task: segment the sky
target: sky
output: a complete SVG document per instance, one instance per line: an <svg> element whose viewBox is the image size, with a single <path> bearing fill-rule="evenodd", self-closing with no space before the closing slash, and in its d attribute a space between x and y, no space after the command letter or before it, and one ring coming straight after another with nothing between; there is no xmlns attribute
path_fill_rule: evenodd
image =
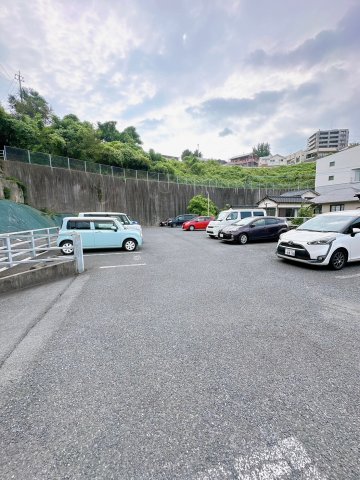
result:
<svg viewBox="0 0 360 480"><path fill-rule="evenodd" d="M228 159L239 154L249 152L258 142L270 142L272 153L289 154L306 147L306 138L319 129L350 128L350 141L360 141L360 0L178 0L1 0L0 15L0 103L7 108L7 95L19 92L14 76L19 70L25 81L24 87L35 89L45 98L59 117L70 113L93 123L115 120L119 130L134 125L142 138L145 151L151 148L163 154L179 156L183 150L199 148L205 158Z"/></svg>

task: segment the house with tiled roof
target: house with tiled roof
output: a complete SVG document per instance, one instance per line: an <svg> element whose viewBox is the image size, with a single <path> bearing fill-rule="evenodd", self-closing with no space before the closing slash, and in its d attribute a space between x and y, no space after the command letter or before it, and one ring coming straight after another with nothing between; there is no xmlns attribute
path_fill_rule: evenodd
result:
<svg viewBox="0 0 360 480"><path fill-rule="evenodd" d="M318 193L310 189L305 190L299 190L286 192L280 195L267 195L257 203L259 208L264 208L268 215L272 215L282 217L297 217L299 209L306 203L310 204L317 197Z"/></svg>

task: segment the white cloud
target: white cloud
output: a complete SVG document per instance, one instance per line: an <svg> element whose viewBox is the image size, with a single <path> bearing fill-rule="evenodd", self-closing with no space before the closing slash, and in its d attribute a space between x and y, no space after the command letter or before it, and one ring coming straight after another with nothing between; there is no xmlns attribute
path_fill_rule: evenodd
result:
<svg viewBox="0 0 360 480"><path fill-rule="evenodd" d="M347 45L357 46L360 38L357 29L337 28L355 1L343 0L341 12L336 3L323 0L312 3L313 14L310 18L303 6L278 1L264 2L261 16L255 3L244 0L180 2L153 2L142 0L107 1L83 0L58 2L54 0L3 0L0 11L1 32L0 49L1 62L12 74L19 68L26 79L25 86L34 88L48 99L57 114L73 113L92 122L116 119L121 129L130 124L139 125L147 119L161 119L165 121L149 123L142 134L145 147L177 155L187 148L195 149L198 144L206 157L227 158L250 148L259 141L269 141L274 147L292 150L305 145L306 135L314 129L335 126L356 129L359 122L353 106L360 79L359 61L353 49L339 46L319 61L306 62L309 48L318 44L313 40L324 30L345 32ZM218 99L237 99L239 105L252 105L251 99L261 99L262 92L288 92L280 96L272 111L262 112L260 107L221 121L221 117L192 118L185 110ZM269 64L249 63L249 56L255 48L263 52ZM0 99L6 95L9 81L5 76L0 77ZM279 61L295 52L291 62ZM313 60L319 53L314 47L311 52ZM218 136L227 129L235 134ZM311 89L310 85L319 85L319 90Z"/></svg>

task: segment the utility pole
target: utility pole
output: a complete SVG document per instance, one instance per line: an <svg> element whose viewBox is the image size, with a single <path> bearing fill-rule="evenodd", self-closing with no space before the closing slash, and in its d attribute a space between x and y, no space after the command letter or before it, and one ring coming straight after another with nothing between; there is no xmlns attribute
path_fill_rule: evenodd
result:
<svg viewBox="0 0 360 480"><path fill-rule="evenodd" d="M18 74L15 74L15 80L18 80L19 84L19 90L21 101L23 100L22 89L22 87L21 82L25 82L24 78L21 74L20 69Z"/></svg>

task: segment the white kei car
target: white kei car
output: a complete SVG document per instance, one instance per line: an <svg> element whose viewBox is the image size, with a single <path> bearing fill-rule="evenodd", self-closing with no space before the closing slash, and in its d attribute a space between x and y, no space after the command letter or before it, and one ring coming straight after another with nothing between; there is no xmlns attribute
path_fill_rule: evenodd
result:
<svg viewBox="0 0 360 480"><path fill-rule="evenodd" d="M299 262L316 265L327 265L336 270L340 270L347 262L360 261L360 210L356 210L342 211L320 214L305 222L295 230L291 230L282 234L279 239L276 252L278 257Z"/></svg>

